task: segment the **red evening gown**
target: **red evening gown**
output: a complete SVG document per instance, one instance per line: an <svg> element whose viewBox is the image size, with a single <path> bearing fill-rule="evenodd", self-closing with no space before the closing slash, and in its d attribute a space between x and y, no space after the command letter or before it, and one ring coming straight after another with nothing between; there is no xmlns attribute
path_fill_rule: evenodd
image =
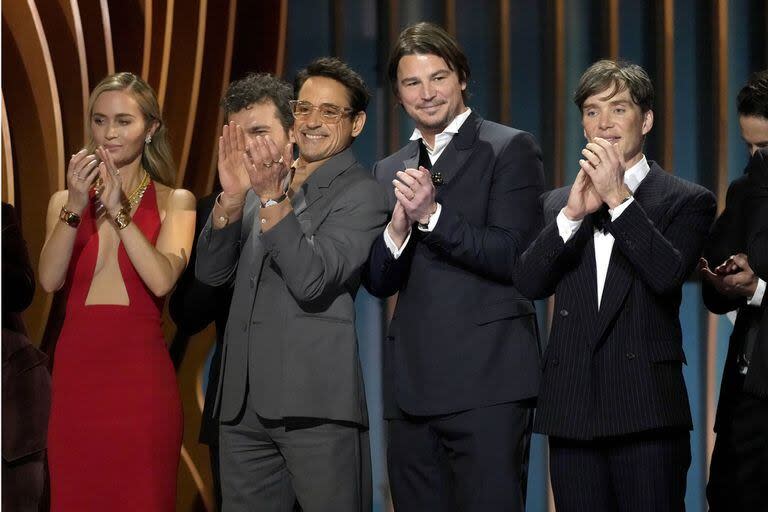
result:
<svg viewBox="0 0 768 512"><path fill-rule="evenodd" d="M156 298L144 284L134 268L121 243L118 252L119 266L130 301L130 305L85 305L97 260L99 238L92 205L85 210L77 234L67 278L68 294L66 316L56 347L52 386L52 402L48 438L48 452L51 482L51 511L56 512L174 511L175 505L177 473L182 436L182 411L174 369L167 350L161 328L162 299ZM155 188L151 182L132 220L154 246L160 229Z"/></svg>

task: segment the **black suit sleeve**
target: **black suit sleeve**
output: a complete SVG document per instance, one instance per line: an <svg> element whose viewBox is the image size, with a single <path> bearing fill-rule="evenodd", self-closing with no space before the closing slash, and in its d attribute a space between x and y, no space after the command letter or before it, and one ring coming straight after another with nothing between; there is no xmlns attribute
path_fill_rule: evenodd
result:
<svg viewBox="0 0 768 512"><path fill-rule="evenodd" d="M733 181L727 192L725 209L714 223L702 255L708 262L712 270L732 255L744 251L745 232L744 227L746 221L742 207L744 198L743 192L744 179ZM747 299L730 297L720 294L706 279L702 281L702 292L704 303L708 310L716 314L724 314L745 305Z"/></svg>
<svg viewBox="0 0 768 512"><path fill-rule="evenodd" d="M543 190L543 169L540 149L532 135L523 132L512 138L496 159L492 185L488 201L486 223L483 227L471 225L462 215L449 207L444 206L434 230L423 238L423 242L433 251L444 256L479 275L494 280L510 283L514 280L515 270L520 257L541 228L542 216L538 199Z"/></svg>
<svg viewBox="0 0 768 512"><path fill-rule="evenodd" d="M709 191L702 189L686 197L680 207L673 215L663 232L650 220L640 204L636 200L629 205L619 217L609 224L609 229L615 240L614 250L618 249L630 262L641 279L658 295L664 295L678 291L694 268L700 255L715 214L716 206L714 195Z"/></svg>
<svg viewBox="0 0 768 512"><path fill-rule="evenodd" d="M35 290L35 282L33 270L30 262L28 252L14 208L10 204L2 203L2 296L3 312L20 312L24 310L31 304Z"/></svg>

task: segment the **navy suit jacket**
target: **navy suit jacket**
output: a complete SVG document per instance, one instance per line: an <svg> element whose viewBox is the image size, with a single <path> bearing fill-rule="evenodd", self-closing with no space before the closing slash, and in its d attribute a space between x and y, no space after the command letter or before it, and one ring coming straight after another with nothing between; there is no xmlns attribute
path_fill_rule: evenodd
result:
<svg viewBox="0 0 768 512"><path fill-rule="evenodd" d="M542 225L538 197L544 185L540 149L531 134L484 120L472 112L432 168L443 175L444 185L437 187L437 200L443 208L433 232L426 233L414 228L407 246L400 258L395 259L380 235L373 244L364 284L375 296L386 297L399 292L397 304L384 345L384 406L386 418L399 417L403 411L412 415L438 415L536 397L540 376L538 336L534 305L517 290L512 279L515 263ZM397 171L418 166L419 145L415 140L374 166L375 178L388 189L390 210L396 201L391 183Z"/></svg>
<svg viewBox="0 0 768 512"><path fill-rule="evenodd" d="M566 244L560 237L555 218L567 201L570 187L558 189L543 197L546 227L523 256L518 284L522 291L533 298L543 298L555 293L554 315L543 365L543 375L534 430L541 433L573 439L588 439L625 434L666 427L692 428L690 410L682 370L685 360L679 316L682 286L696 264L714 216L716 206L713 194L704 188L667 174L656 163L650 162L650 171L635 193L633 202L607 228L615 238L600 306L598 312L593 222L589 216Z"/></svg>

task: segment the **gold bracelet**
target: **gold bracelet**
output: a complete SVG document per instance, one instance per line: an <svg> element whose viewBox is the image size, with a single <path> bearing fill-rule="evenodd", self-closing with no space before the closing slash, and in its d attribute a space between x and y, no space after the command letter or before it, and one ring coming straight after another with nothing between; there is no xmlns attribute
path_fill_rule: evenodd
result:
<svg viewBox="0 0 768 512"><path fill-rule="evenodd" d="M129 213L125 208L121 208L113 218L113 220L118 230L121 230L128 226L131 222L131 217Z"/></svg>
<svg viewBox="0 0 768 512"><path fill-rule="evenodd" d="M68 210L63 206L62 206L59 217L60 221L61 221L71 227L76 228L78 227L81 221L81 216L74 212Z"/></svg>

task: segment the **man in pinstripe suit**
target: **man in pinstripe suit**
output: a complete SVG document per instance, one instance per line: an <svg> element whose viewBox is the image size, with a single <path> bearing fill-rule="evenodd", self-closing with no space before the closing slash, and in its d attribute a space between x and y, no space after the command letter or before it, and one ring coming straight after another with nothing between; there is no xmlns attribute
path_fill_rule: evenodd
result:
<svg viewBox="0 0 768 512"><path fill-rule="evenodd" d="M643 155L643 142L653 123L653 87L646 72L637 65L603 60L592 65L582 76L573 100L581 110L586 144L574 184L542 196L546 227L524 254L517 283L523 293L535 299L555 294L555 312L543 364L543 375L534 430L549 436L551 480L557 511L642 511L683 510L687 473L691 458L689 432L693 425L681 366L685 361L678 315L683 283L694 268L715 213L715 197L704 188L672 176Z"/></svg>

